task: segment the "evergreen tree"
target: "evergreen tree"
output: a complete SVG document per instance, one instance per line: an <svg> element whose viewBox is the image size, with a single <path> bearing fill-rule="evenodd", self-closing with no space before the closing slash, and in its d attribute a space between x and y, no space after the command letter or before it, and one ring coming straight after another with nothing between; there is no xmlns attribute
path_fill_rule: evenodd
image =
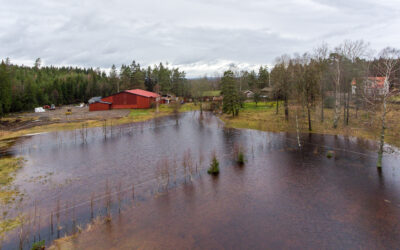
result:
<svg viewBox="0 0 400 250"><path fill-rule="evenodd" d="M258 76L258 88L261 89L266 88L264 87L269 87L269 75L268 68L266 67L262 67L262 65L259 69Z"/></svg>
<svg viewBox="0 0 400 250"><path fill-rule="evenodd" d="M222 89L223 97L224 95L223 102L223 112L225 113L232 114L232 116L236 116L239 114L240 102L240 98L239 93L235 85L235 80L234 73L230 70L224 72L224 75L221 80Z"/></svg>
<svg viewBox="0 0 400 250"><path fill-rule="evenodd" d="M10 111L12 98L11 100L11 83L7 64L2 61L0 65L0 116Z"/></svg>

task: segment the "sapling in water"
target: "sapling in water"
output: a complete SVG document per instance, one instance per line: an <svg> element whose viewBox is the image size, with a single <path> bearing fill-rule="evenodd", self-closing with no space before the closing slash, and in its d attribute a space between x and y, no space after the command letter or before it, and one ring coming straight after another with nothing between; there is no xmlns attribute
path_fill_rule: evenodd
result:
<svg viewBox="0 0 400 250"><path fill-rule="evenodd" d="M207 172L209 173L207 174L218 175L219 173L219 162L216 156L216 154L214 151L211 163L209 168Z"/></svg>

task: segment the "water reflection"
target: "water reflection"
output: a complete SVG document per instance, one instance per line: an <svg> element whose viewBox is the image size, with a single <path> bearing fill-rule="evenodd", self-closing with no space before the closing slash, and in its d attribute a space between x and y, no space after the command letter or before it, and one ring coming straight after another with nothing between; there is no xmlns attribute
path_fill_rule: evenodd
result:
<svg viewBox="0 0 400 250"><path fill-rule="evenodd" d="M268 133L257 131L224 128L216 117L209 113L189 112L176 117L166 117L142 123L107 127L106 132L100 128L52 133L25 138L13 145L11 153L27 158L27 164L17 176L16 182L26 194L22 210L31 214L35 207L40 211L42 222L39 232L31 234L30 243L39 236L49 242L65 233L72 233L76 228L74 224L83 226L95 217L112 214L112 221L89 233L84 233L78 238L76 247L81 249L153 247L158 248L318 248L388 247L398 246L399 227L394 223L400 214L400 188L396 157L385 157L386 166L380 173L376 172L374 155L375 145L368 141L337 136L303 135L302 149L298 149L296 136L289 133ZM217 177L208 176L206 172L214 149L220 162L221 174ZM237 165L234 152L237 145L245 149L246 165L242 167ZM44 176L52 173L44 184L37 181L27 182L25 178ZM18 244L16 235L11 236L7 244L11 248ZM331 159L326 158L326 150L335 150L335 157Z"/></svg>

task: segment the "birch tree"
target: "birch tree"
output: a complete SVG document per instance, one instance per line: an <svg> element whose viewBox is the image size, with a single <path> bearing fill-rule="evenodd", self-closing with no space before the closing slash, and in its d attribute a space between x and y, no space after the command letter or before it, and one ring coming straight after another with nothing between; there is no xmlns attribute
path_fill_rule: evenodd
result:
<svg viewBox="0 0 400 250"><path fill-rule="evenodd" d="M386 79L383 88L384 88L380 95L380 105L382 109L380 120L381 124L380 139L379 143L378 156L377 167L380 168L382 167L382 160L383 156L385 139L386 121L386 116L389 111L388 106L388 99L394 94L394 90L391 87L391 81L396 81L395 77L396 73L399 69L400 50L394 49L396 48L387 47L380 52L379 61L377 67L377 72Z"/></svg>

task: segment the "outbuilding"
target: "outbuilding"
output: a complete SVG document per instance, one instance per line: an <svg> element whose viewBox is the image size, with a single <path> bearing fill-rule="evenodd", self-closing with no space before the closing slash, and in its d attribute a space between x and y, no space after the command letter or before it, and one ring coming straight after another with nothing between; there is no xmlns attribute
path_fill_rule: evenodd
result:
<svg viewBox="0 0 400 250"><path fill-rule="evenodd" d="M89 111L95 111L110 110L111 108L111 103L102 101L100 100L101 101L96 101L91 103L90 105L89 103Z"/></svg>
<svg viewBox="0 0 400 250"><path fill-rule="evenodd" d="M160 96L156 93L139 89L134 89L132 90L126 90L101 99L101 101L97 101L90 105L90 108L93 104L96 107L88 109L91 111L97 110L120 109L144 109L151 108L152 104L159 100ZM109 103L109 106L105 105Z"/></svg>

